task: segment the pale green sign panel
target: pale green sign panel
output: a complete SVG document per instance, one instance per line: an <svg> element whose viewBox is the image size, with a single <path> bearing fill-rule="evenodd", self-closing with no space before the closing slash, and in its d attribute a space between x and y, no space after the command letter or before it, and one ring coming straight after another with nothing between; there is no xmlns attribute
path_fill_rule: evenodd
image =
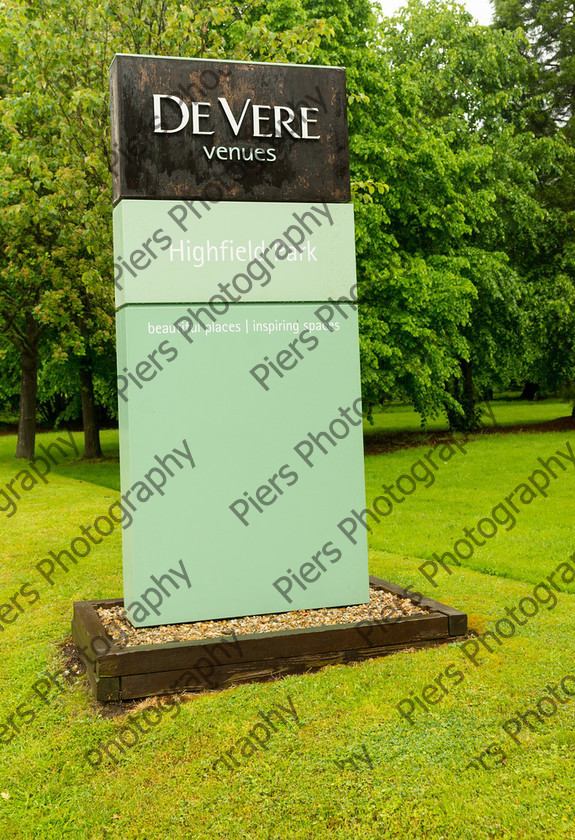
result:
<svg viewBox="0 0 575 840"><path fill-rule="evenodd" d="M355 281L355 264L353 214L353 205L316 202L306 205L270 202L190 202L122 200L114 210L115 274L116 304L200 301L207 301L215 294L230 302L266 302L308 300L322 301L347 294ZM232 281L235 276L237 281L224 293L219 286Z"/></svg>
<svg viewBox="0 0 575 840"><path fill-rule="evenodd" d="M313 205L274 205L271 226L261 204L242 208L251 225L238 225L233 248L218 249L215 267L204 257L230 227L229 205L217 204L198 223L190 248L203 248L205 272L177 261L171 277L170 261L159 256L134 278L127 269L117 282L117 294L131 299L118 310L118 369L124 533L125 604L133 624L147 625L359 603L368 599L366 548L363 540L354 547L336 527L364 498L357 320L354 284L353 221L351 206L332 205L324 225L308 235L291 251L306 258L276 260L293 214L313 213ZM171 202L129 202L115 245L116 255L132 255L145 230L158 231ZM266 233L250 251L250 230L257 230L259 213ZM267 243L275 242L269 266L263 257ZM176 304L164 302L173 294ZM139 288L145 302L137 302Z"/></svg>

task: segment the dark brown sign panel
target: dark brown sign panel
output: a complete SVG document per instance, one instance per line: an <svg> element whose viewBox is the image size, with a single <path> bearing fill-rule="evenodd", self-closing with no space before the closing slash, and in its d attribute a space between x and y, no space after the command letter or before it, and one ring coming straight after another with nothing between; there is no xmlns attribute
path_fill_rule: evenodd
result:
<svg viewBox="0 0 575 840"><path fill-rule="evenodd" d="M117 55L111 67L112 155L114 203L123 198L174 198L251 201L330 202L350 201L346 107L345 70L341 68L282 64L255 64L238 62Z"/></svg>

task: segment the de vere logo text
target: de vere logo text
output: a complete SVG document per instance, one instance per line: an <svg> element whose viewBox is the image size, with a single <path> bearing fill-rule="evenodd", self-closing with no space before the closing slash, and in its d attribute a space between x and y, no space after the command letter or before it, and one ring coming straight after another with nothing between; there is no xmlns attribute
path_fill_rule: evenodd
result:
<svg viewBox="0 0 575 840"><path fill-rule="evenodd" d="M285 105L261 105L252 103L251 97L247 99L235 114L226 97L219 97L216 106L209 102L191 101L188 106L180 97L169 94L153 94L154 132L158 134L172 134L180 132L190 125L192 135L209 137L215 134L213 126L213 107L221 109L234 137L238 137L243 125L253 138L275 138L290 137L297 140L320 140L322 136L311 132L316 131L318 108L312 107L291 108ZM236 160L276 161L276 152L275 148L264 148L248 149L237 146L208 146L203 145L203 151L210 161L215 154L220 160Z"/></svg>

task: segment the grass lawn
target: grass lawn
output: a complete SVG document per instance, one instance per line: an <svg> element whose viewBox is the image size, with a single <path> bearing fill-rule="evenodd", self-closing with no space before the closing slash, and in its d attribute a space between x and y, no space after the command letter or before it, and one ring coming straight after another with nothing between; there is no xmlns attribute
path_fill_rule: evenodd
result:
<svg viewBox="0 0 575 840"><path fill-rule="evenodd" d="M561 583L555 606L540 588L536 614L473 665L460 643L416 652L404 652L356 665L328 667L317 673L191 697L162 716L161 722L114 762L106 758L98 768L89 767L84 754L122 729L125 717L110 717L90 699L83 676L41 700L31 686L49 685L46 672L63 667L60 646L69 633L73 601L121 594L121 554L118 528L51 586L33 568L50 551L60 551L115 500L119 486L116 431L102 435L107 460L88 464L71 461L55 468L45 484L30 489L11 518L1 512L0 604L6 603L25 584L40 595L34 604L21 597L24 611L0 630L2 706L0 714L0 820L2 839L83 840L304 840L333 838L369 840L575 838L575 583ZM514 527L503 526L450 575L440 567L430 583L417 569L445 552L540 466L538 460L575 446L573 432L476 435L432 470L433 482L417 480L415 490L375 524L369 537L371 572L469 612L471 627L482 633L501 619L574 552L575 465L567 461L545 492L519 507ZM291 700L302 725L285 725L234 771L213 772L212 764L277 704L287 707ZM366 456L367 505L415 467L431 447L416 446L386 454ZM547 401L533 404L494 402L494 410L500 425L552 419L569 414L567 405ZM501 726L549 696L548 685L557 692L556 710L531 729L526 722L514 741ZM25 464L14 460L15 437L0 435L0 492ZM409 409L396 407L377 416L380 431L405 431L419 427ZM429 684L443 682L444 696L431 706ZM130 706L132 718L153 701ZM53 441L59 433L39 436L39 444ZM398 708L413 711L411 725Z"/></svg>

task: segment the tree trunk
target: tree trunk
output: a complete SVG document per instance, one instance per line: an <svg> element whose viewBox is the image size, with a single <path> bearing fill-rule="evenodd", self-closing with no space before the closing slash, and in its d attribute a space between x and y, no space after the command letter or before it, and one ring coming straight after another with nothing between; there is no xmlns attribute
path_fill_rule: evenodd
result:
<svg viewBox="0 0 575 840"><path fill-rule="evenodd" d="M521 400L528 400L532 401L535 400L539 391L539 384L528 381L524 382L523 390L519 398Z"/></svg>
<svg viewBox="0 0 575 840"><path fill-rule="evenodd" d="M455 379L453 386L446 389L458 402L463 411L463 416L451 408L446 408L446 413L448 418L450 430L465 432L478 430L479 425L478 412L476 408L473 384L472 363L459 358L459 365L462 377Z"/></svg>
<svg viewBox="0 0 575 840"><path fill-rule="evenodd" d="M92 368L88 359L83 359L80 365L79 372L83 422L84 438L84 447L83 458L86 459L98 458L103 456L100 443L98 419L94 395Z"/></svg>
<svg viewBox="0 0 575 840"><path fill-rule="evenodd" d="M472 367L472 363L460 358L459 363L463 378L462 385L462 406L465 412L469 428L472 429L475 422L475 401L473 388Z"/></svg>
<svg viewBox="0 0 575 840"><path fill-rule="evenodd" d="M18 435L16 458L24 458L33 461L35 449L36 421L38 357L39 331L32 315L28 311L25 315L25 341L20 351L21 369L21 386L19 412Z"/></svg>

